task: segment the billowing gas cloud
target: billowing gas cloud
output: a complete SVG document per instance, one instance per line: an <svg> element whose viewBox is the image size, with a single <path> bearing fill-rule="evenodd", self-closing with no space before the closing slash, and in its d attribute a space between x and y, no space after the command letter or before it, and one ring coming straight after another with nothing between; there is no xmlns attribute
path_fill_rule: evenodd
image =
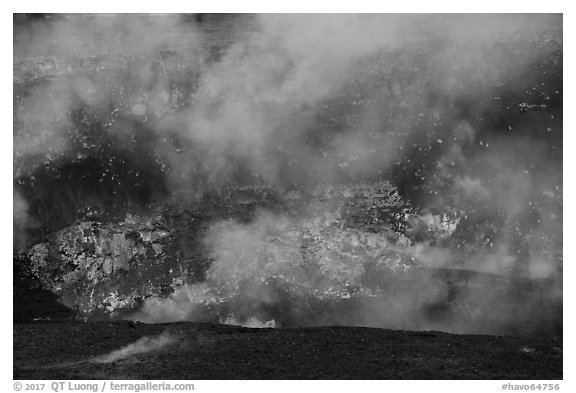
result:
<svg viewBox="0 0 576 393"><path fill-rule="evenodd" d="M15 89L14 168L15 190L15 230L26 227L26 216L49 223L51 231L73 220L71 210L94 204L112 216L128 210L146 209L147 203L171 195L200 196L203 192L233 185L269 185L284 190L390 179L416 210L408 237L393 242L367 232L341 233L376 242L424 267L491 274L511 282L497 284L482 276L466 290L458 292L456 304L473 305L479 312L500 301L493 314L464 322L432 317L443 313L431 306L452 295L446 283L426 273L386 273L412 290L381 290L378 296L346 308L318 314L313 306L301 307L302 302L319 299L318 293L355 287L376 291L367 280L370 274L366 260L332 260L321 267L312 281L303 266L301 236L319 214L315 206L298 216L261 212L249 222L214 222L204 240L214 260L205 283L188 284L168 299L149 299L137 317L148 321L225 319L291 325L337 323L418 329L437 328L450 331L513 332L517 316L530 314L548 328L558 316L541 312L541 304L561 304L562 250L562 17L557 15L260 15L202 20L181 16L110 15L25 23L15 27L14 59L44 58L38 69L51 77L27 90ZM544 285L542 299L529 303L525 295L494 295L494 285L509 289L519 281ZM446 237L433 235L427 228L444 215L457 224ZM222 298L233 299L230 313L210 308ZM36 192L40 188L59 188L59 194ZM269 281L282 276L283 288ZM58 168L59 175L52 177L50 168Z"/></svg>

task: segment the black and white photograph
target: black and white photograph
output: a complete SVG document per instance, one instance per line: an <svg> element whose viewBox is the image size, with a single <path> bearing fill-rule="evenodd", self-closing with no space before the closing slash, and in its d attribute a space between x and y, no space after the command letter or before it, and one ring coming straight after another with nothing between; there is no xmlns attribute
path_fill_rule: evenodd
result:
<svg viewBox="0 0 576 393"><path fill-rule="evenodd" d="M12 18L13 69L12 80L13 275L12 372L13 381L128 380L181 382L179 390L201 390L201 380L496 380L493 391L523 389L522 381L542 381L539 390L561 390L563 367L563 13L13 13ZM90 386L68 382L61 392L88 390Z"/></svg>

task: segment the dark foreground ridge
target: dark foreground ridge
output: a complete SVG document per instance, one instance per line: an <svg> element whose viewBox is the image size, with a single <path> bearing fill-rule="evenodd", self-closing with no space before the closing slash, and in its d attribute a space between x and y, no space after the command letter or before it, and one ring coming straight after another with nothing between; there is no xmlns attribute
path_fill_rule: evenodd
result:
<svg viewBox="0 0 576 393"><path fill-rule="evenodd" d="M191 323L149 324L126 322L37 322L14 324L14 379L300 379L562 379L562 340L472 335L456 335L438 332L415 332L353 327L326 327L283 329L256 329L226 325Z"/></svg>

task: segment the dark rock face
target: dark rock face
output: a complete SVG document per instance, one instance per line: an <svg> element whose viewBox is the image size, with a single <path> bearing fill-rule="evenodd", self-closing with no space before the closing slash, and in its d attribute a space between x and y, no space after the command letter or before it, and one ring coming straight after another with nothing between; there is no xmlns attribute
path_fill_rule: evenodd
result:
<svg viewBox="0 0 576 393"><path fill-rule="evenodd" d="M224 219L252 220L256 211L274 206L276 211L294 217L304 209L315 209L306 221L291 221L289 226L270 236L280 239L297 239L303 250L295 264L307 260L326 265L323 270L333 270L333 279L342 284L350 285L348 274L361 257L366 259L369 253L374 255L374 262L390 263L381 253L387 246L387 241L408 245L410 240L402 234L407 225L405 218L409 209L401 200L393 186L387 183L369 185L344 186L289 193L284 201L278 201L278 196L266 188L235 188L215 199L193 203L173 200L151 217L146 217L128 214L122 222L104 224L97 221L80 221L49 236L28 251L29 272L40 280L42 286L61 297L63 303L73 308L82 316L105 315L116 316L123 311L135 309L144 298L164 296L187 284L203 279L210 264L211 257L202 241L203 233L209 223ZM410 265L409 260L400 254L392 252L396 257L396 263ZM184 242L191 242L197 245L189 250L178 246Z"/></svg>
<svg viewBox="0 0 576 393"><path fill-rule="evenodd" d="M30 261L30 269L41 281L44 287L61 296L64 303L74 307L81 315L92 313L97 310L111 313L118 309L134 307L137 299L150 294L161 295L169 284L170 275L166 274L169 267L164 249L170 240L169 232L158 222L151 219L143 222L141 218L128 215L124 221L117 224L103 224L93 221L81 221L52 235L44 242L34 245L28 254ZM147 276L155 282L145 286L144 293L135 288L130 288L128 282L143 279Z"/></svg>
<svg viewBox="0 0 576 393"><path fill-rule="evenodd" d="M461 219L457 212L415 211L404 203L391 183L381 182L371 184L343 185L289 191L282 196L266 187L233 187L224 192L193 200L172 198L149 216L127 215L123 221L105 224L95 221L80 221L47 237L44 241L31 247L20 266L45 289L56 295L82 319L128 318L152 322L190 320L259 326L367 325L529 335L534 334L561 335L562 304L552 295L555 281L532 281L520 277L488 274L466 270L456 264L430 265L422 254L422 244L451 242ZM433 253L443 249L436 245L425 252ZM465 260L470 257L463 253L457 257Z"/></svg>

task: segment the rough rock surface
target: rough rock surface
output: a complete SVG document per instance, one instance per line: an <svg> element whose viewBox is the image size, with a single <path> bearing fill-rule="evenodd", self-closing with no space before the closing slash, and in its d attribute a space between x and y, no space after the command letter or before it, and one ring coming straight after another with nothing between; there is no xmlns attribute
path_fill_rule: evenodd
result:
<svg viewBox="0 0 576 393"><path fill-rule="evenodd" d="M14 327L14 362L13 371L15 379L178 379L194 380L215 379L472 379L535 380L562 379L562 341L557 339L456 335L437 332L412 332L354 327L323 327L292 329L251 329L233 326L187 323L166 324L112 323L100 322L78 323L20 323ZM111 358L115 361L103 361Z"/></svg>
<svg viewBox="0 0 576 393"><path fill-rule="evenodd" d="M44 241L33 246L29 252L30 270L41 282L43 287L62 297L63 302L77 310L81 315L93 313L98 310L112 314L117 309L134 307L138 298L152 294L159 295L164 293L172 277L168 274L169 264L164 248L170 241L170 234L162 225L161 220L148 219L143 221L140 217L128 215L124 221L116 224L103 224L96 221L81 221L50 236ZM135 284L141 280L143 285Z"/></svg>
<svg viewBox="0 0 576 393"><path fill-rule="evenodd" d="M413 270L415 265L408 252L411 241L406 235L410 219L415 219L390 183L383 182L377 184L333 187L288 193L284 201L278 201L278 195L265 188L232 188L217 198L211 197L193 203L172 199L151 218L128 214L122 222L104 224L93 220L80 221L53 234L31 248L28 253L30 273L39 279L43 287L60 296L63 303L75 309L80 316L117 315L119 311L135 309L147 297L162 297L185 285L203 280L212 260L202 236L210 223L249 219L261 211L283 216L258 236L260 251L250 260L251 266L243 266L242 274L249 276L260 272L263 279L286 279L294 291L308 286L317 290L314 280L324 278L328 285L320 296L347 297L361 286L358 281L369 265L374 269ZM293 273L306 267L309 275L296 278ZM441 219L436 224L430 222L430 231L442 230ZM277 271L269 272L264 265L274 263ZM230 244L217 244L225 254L227 246L235 246ZM218 272L211 269L211 275L218 277ZM179 247L186 242L190 248ZM282 244L287 246L288 250L282 250Z"/></svg>

